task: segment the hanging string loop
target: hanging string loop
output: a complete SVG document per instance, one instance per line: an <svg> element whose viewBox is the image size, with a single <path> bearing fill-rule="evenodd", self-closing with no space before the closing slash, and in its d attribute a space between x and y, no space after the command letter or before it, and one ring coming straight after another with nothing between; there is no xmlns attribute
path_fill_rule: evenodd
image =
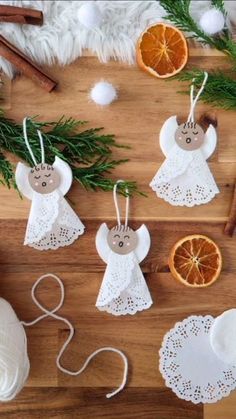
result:
<svg viewBox="0 0 236 419"><path fill-rule="evenodd" d="M113 195L114 203L116 211L117 220L118 226L121 226L121 219L120 212L118 204L117 195L117 186L121 183L126 183L122 180L118 180L114 186L113 191ZM126 195L126 201L125 220L125 227L126 229L128 225L129 209L129 192L128 188L125 189Z"/></svg>
<svg viewBox="0 0 236 419"><path fill-rule="evenodd" d="M55 313L63 306L65 295L64 286L60 278L53 274L49 273L45 274L38 278L32 288L31 293L32 298L36 306L44 313L32 321L28 322L22 321L22 325L26 326L30 326L34 325L44 319L50 317L63 322L69 329L69 335L60 350L56 360L56 364L59 370L69 375L73 376L77 376L81 374L87 367L91 360L99 353L107 351L117 353L122 358L124 365L123 379L120 385L117 389L106 395L107 398L110 398L122 391L125 386L127 381L128 369L128 362L127 358L123 352L113 347L103 347L96 350L91 354L88 357L80 369L76 371L73 371L63 367L61 364L61 358L72 339L75 331L73 326L68 319ZM39 301L36 296L36 290L38 286L44 279L50 277L56 280L60 287L60 294L61 292L60 301L54 309L50 310L44 307Z"/></svg>
<svg viewBox="0 0 236 419"><path fill-rule="evenodd" d="M27 117L26 116L23 120L23 132L25 143L26 145L32 160L35 166L38 164L32 149L29 143L27 132L27 120L31 119ZM39 137L41 152L41 163L45 164L45 155L44 144L42 134L40 131L41 130L37 130L38 137Z"/></svg>
<svg viewBox="0 0 236 419"><path fill-rule="evenodd" d="M194 124L194 111L198 100L205 87L208 78L208 74L205 70L204 74L204 78L201 86L194 99L194 85L195 79L192 80L192 84L190 90L190 111L188 117L187 122L193 122Z"/></svg>

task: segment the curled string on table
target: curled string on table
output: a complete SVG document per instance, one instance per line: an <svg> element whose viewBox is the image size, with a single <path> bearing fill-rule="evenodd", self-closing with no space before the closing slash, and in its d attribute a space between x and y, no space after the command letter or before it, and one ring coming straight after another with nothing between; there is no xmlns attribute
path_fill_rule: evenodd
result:
<svg viewBox="0 0 236 419"><path fill-rule="evenodd" d="M14 399L24 386L28 376L30 368L30 364L27 351L27 338L23 326L32 326L48 317L61 321L67 325L69 329L69 335L62 346L56 359L56 366L64 373L74 376L80 375L86 368L92 359L98 354L102 352L113 352L117 354L122 358L124 365L124 369L122 381L119 387L105 396L111 398L122 390L125 386L127 381L128 367L128 362L127 358L123 352L113 347L101 347L94 351L85 361L81 368L75 371L63 367L61 363L61 358L74 335L74 328L68 319L55 313L63 306L65 294L64 286L60 278L53 274L48 273L37 279L32 288L31 293L32 298L35 304L44 314L29 322L19 320L10 304L2 298L0 298L0 391L0 401L8 401ZM49 310L40 303L36 296L36 289L43 280L50 277L53 278L60 286L61 295L59 303L53 309Z"/></svg>

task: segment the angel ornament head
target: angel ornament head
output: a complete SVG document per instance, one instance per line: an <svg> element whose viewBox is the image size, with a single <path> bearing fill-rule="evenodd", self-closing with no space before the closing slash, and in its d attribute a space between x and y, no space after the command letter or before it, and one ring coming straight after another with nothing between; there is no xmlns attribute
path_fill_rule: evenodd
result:
<svg viewBox="0 0 236 419"><path fill-rule="evenodd" d="M200 89L194 99L194 86L192 83L190 94L190 110L188 118L185 123L178 125L176 116L172 116L166 120L161 129L160 134L160 146L162 151L166 158L165 160L150 183L151 188L156 192L157 196L176 206L186 206L191 207L195 205L205 204L212 200L219 191L212 174L207 164L207 160L213 153L215 149L217 141L217 135L215 129L211 124L205 133L203 129L194 119L194 110L198 99L204 88L209 74L205 73L204 79Z"/></svg>
<svg viewBox="0 0 236 419"><path fill-rule="evenodd" d="M56 156L53 165L45 163L45 157L43 139L41 132L37 131L39 138L41 149L41 161L37 162L28 140L27 131L27 117L23 122L23 127L24 139L34 166L31 168L20 162L17 165L15 176L17 187L23 195L32 201L26 232L25 237L24 244L39 250L56 249L60 247L67 246L74 242L84 231L84 226L78 217L67 202L64 197L70 188L72 183L72 171L68 164Z"/></svg>
<svg viewBox="0 0 236 419"><path fill-rule="evenodd" d="M129 201L128 190L126 190L126 210L125 223L122 225L116 196L117 185L124 181L118 181L114 187L113 194L117 217L117 225L110 230L104 222L100 227L96 236L96 246L99 255L107 265L102 283L96 303L96 307L102 311L106 311L116 316L120 315L133 314L148 308L152 305L152 299L144 277L139 265L146 256L150 248L150 236L147 227L143 224L136 232L128 226L128 221Z"/></svg>

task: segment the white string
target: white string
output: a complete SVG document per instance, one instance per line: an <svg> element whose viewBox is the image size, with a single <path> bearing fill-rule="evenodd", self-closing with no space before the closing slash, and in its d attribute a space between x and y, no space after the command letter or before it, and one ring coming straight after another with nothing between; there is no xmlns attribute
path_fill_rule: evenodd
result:
<svg viewBox="0 0 236 419"><path fill-rule="evenodd" d="M26 127L28 117L25 117L23 120L23 129L24 139L29 152L33 162L36 167L37 163L37 162L34 155L28 140L27 131L27 125Z"/></svg>
<svg viewBox="0 0 236 419"><path fill-rule="evenodd" d="M192 83L190 91L190 104L191 102L189 115L188 117L187 122L193 122L194 124L194 113L195 107L199 98L205 87L208 77L208 73L206 72L204 72L204 79L202 84L197 94L193 100L194 94L194 83L195 79L192 80Z"/></svg>
<svg viewBox="0 0 236 419"><path fill-rule="evenodd" d="M113 191L113 197L116 211L117 219L118 226L121 226L121 221L120 212L117 199L117 187L119 183L124 183L124 181L122 180L118 180L114 186ZM125 191L127 195L126 198L126 203L125 220L125 227L129 226L128 225L129 209L129 191L127 187Z"/></svg>
<svg viewBox="0 0 236 419"><path fill-rule="evenodd" d="M28 140L27 129L27 120L30 118L26 117L23 120L23 129L24 139L29 152L33 162L36 167L37 163L36 159L34 155L31 147ZM45 155L43 139L41 132L38 130L37 129L37 133L39 137L41 150L41 162L44 163L45 163Z"/></svg>
<svg viewBox="0 0 236 419"><path fill-rule="evenodd" d="M123 360L124 364L124 370L122 382L118 388L112 392L106 395L107 398L111 398L122 390L125 386L127 381L128 369L128 362L127 358L122 351L112 347L103 347L98 349L91 354L86 360L83 365L80 369L76 371L72 371L65 368L61 365L60 360L64 352L71 341L74 335L75 331L73 325L69 321L69 320L59 315L55 314L62 306L64 302L65 293L64 290L64 286L60 278L53 274L49 273L39 277L33 286L31 291L31 295L33 300L35 304L40 310L44 312L41 316L30 322L20 322L25 326L31 326L37 323L43 319L47 317L51 317L55 319L59 320L63 322L68 326L69 330L69 335L65 342L60 350L56 360L56 364L59 369L63 372L69 375L74 376L80 375L87 367L90 362L95 356L101 352L107 351L111 351L116 353L120 355ZM47 309L40 303L36 297L35 292L39 284L43 279L49 277L50 277L56 280L60 287L61 295L60 301L56 307L52 310Z"/></svg>
<svg viewBox="0 0 236 419"><path fill-rule="evenodd" d="M45 157L44 144L42 135L40 131L38 129L37 131L40 142L41 152L41 161L44 165L45 161Z"/></svg>
<svg viewBox="0 0 236 419"><path fill-rule="evenodd" d="M194 87L195 77L194 79L193 77L192 82L190 89L190 112L192 107L194 98L193 96L194 92Z"/></svg>

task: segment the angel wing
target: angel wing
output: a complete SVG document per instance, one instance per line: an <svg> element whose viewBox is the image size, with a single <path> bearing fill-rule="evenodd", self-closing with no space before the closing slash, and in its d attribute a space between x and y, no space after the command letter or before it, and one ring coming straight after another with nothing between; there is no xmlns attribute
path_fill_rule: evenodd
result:
<svg viewBox="0 0 236 419"><path fill-rule="evenodd" d="M203 145L201 146L201 150L206 160L212 155L215 150L217 143L217 134L216 129L212 126L214 125L209 125L209 126L205 134Z"/></svg>
<svg viewBox="0 0 236 419"><path fill-rule="evenodd" d="M166 120L162 126L159 137L160 145L160 147L166 158L172 148L175 144L175 133L178 127L177 118L177 116L172 116Z"/></svg>
<svg viewBox="0 0 236 419"><path fill-rule="evenodd" d="M17 186L21 194L30 200L32 200L33 196L33 190L30 185L28 178L29 173L31 169L31 168L27 166L20 162L17 165L15 174L15 178Z"/></svg>
<svg viewBox="0 0 236 419"><path fill-rule="evenodd" d="M109 230L106 223L102 223L97 233L96 236L96 245L97 251L102 260L107 264L109 254L111 251L107 242L107 238Z"/></svg>
<svg viewBox="0 0 236 419"><path fill-rule="evenodd" d="M149 232L146 226L143 224L137 231L136 229L136 233L138 236L138 245L135 250L135 254L140 264L142 262L147 255L149 251L151 244L151 240Z"/></svg>
<svg viewBox="0 0 236 419"><path fill-rule="evenodd" d="M56 155L53 165L54 169L55 169L59 172L60 176L60 184L59 189L63 196L66 195L70 188L72 183L73 179L72 171L69 165L64 161L58 157Z"/></svg>

